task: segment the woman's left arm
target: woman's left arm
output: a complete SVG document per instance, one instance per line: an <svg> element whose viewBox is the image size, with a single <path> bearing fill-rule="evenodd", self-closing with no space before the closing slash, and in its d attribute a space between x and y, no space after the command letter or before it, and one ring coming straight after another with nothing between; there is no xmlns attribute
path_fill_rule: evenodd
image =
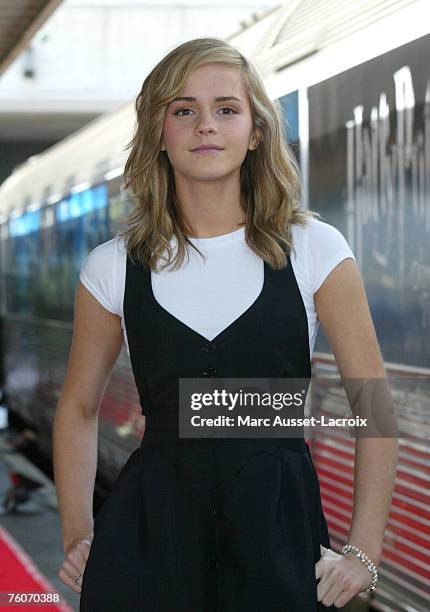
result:
<svg viewBox="0 0 430 612"><path fill-rule="evenodd" d="M349 258L339 263L329 275L314 296L316 312L332 349L342 379L386 379L387 376L370 312L364 285L359 268L353 259ZM389 513L396 475L398 444L397 438L379 437L357 437L355 443L354 482L354 503L352 521L348 542L363 550L376 565L380 563L384 532ZM368 572L361 560L349 557L357 569L361 565ZM345 605L344 597L338 605Z"/></svg>

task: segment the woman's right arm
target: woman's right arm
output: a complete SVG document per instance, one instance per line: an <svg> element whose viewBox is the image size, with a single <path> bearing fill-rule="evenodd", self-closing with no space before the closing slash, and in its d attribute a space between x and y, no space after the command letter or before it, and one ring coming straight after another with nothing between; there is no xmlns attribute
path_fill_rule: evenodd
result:
<svg viewBox="0 0 430 612"><path fill-rule="evenodd" d="M73 335L66 375L61 394L56 409L53 428L53 445L54 473L62 530L63 547L66 555L74 541L89 535L93 529L93 496L97 465L98 412L113 368L120 352L123 340L120 317L106 310L79 280L75 297Z"/></svg>

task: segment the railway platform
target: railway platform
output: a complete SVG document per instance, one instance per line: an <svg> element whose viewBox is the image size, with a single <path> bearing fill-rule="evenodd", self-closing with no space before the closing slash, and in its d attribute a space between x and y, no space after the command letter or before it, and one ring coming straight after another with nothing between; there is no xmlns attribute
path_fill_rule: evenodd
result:
<svg viewBox="0 0 430 612"><path fill-rule="evenodd" d="M13 442L17 434L6 428L0 430L0 556L2 560L0 574L0 609L11 611L33 610L38 612L47 611L75 612L79 610L79 594L75 593L62 583L58 576L58 571L64 558L62 547L60 521L54 483L19 451L15 447Z"/></svg>

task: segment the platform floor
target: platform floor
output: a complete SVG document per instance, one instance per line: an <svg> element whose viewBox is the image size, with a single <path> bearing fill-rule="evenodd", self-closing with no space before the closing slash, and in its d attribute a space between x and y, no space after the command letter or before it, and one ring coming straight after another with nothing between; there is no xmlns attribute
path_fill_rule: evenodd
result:
<svg viewBox="0 0 430 612"><path fill-rule="evenodd" d="M43 487L28 503L23 505L18 512L0 515L0 524L27 554L40 571L62 596L72 610L79 612L79 594L75 593L61 582L58 576L58 572L64 559L62 546L60 522L54 484L49 478L20 453L16 451L10 444L11 432L3 429L0 433L0 503L2 504L7 491L12 485L9 475L11 471L16 471L43 483Z"/></svg>

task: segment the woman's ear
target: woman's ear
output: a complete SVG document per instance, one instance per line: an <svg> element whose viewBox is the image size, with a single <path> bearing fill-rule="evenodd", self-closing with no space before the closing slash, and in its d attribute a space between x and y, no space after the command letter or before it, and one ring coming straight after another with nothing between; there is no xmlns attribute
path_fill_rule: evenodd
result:
<svg viewBox="0 0 430 612"><path fill-rule="evenodd" d="M262 137L262 133L260 129L261 128L255 128L252 135L250 140L249 147L247 147L251 150L255 150L258 146L260 142Z"/></svg>

